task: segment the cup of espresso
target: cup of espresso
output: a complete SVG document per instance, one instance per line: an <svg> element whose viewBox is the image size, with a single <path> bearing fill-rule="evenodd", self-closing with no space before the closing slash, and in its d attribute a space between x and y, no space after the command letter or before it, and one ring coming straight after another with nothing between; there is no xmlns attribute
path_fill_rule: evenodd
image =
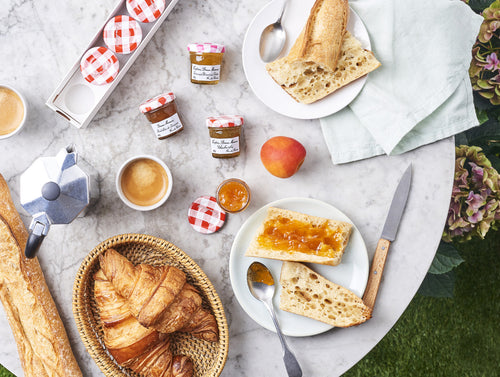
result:
<svg viewBox="0 0 500 377"><path fill-rule="evenodd" d="M165 163L156 157L149 155L140 155L129 159L123 163L118 172L116 179L116 189L121 200L132 209L143 211L151 210L159 207L167 200L171 193L173 184L171 172Z"/></svg>
<svg viewBox="0 0 500 377"><path fill-rule="evenodd" d="M0 139L6 139L18 133L24 125L27 111L27 103L23 96L18 91L11 87L0 83Z"/></svg>

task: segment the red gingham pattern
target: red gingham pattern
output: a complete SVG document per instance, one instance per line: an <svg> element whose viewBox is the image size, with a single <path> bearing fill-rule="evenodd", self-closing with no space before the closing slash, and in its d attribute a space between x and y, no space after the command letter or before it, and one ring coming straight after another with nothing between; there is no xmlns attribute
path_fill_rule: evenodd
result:
<svg viewBox="0 0 500 377"><path fill-rule="evenodd" d="M243 125L243 117L238 115L219 115L221 116L209 117L206 120L206 125L209 127L232 127L239 126Z"/></svg>
<svg viewBox="0 0 500 377"><path fill-rule="evenodd" d="M210 234L219 230L224 224L226 216L226 212L218 205L215 197L211 196L201 196L192 203L188 211L188 218L189 222L195 231L205 234Z"/></svg>
<svg viewBox="0 0 500 377"><path fill-rule="evenodd" d="M176 97L175 96L173 92L171 92L167 93L161 94L146 101L139 106L139 110L143 113L146 113L162 106L167 103L174 101Z"/></svg>
<svg viewBox="0 0 500 377"><path fill-rule="evenodd" d="M225 51L225 46L221 44L211 43L194 43L188 45L187 48L189 52L208 53L224 53Z"/></svg>
<svg viewBox="0 0 500 377"><path fill-rule="evenodd" d="M125 15L118 15L111 19L106 25L103 32L103 39L107 46L113 51L119 53L126 54L130 53L136 49L142 40L142 31L139 23L130 17Z"/></svg>
<svg viewBox="0 0 500 377"><path fill-rule="evenodd" d="M141 22L147 23L152 22L159 18L165 9L166 4L164 0L127 0L126 5L128 11L131 16L135 19Z"/></svg>
<svg viewBox="0 0 500 377"><path fill-rule="evenodd" d="M98 85L103 85L112 82L118 73L119 69L119 63L117 57L107 48L101 46L89 49L82 58L80 66L80 69L83 76L88 82Z"/></svg>

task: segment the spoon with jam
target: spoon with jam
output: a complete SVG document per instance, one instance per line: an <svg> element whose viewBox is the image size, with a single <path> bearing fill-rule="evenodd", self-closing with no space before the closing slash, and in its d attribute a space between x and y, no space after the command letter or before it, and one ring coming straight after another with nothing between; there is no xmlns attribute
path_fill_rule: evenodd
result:
<svg viewBox="0 0 500 377"><path fill-rule="evenodd" d="M270 271L265 265L259 262L253 262L249 267L247 271L247 282L250 291L255 298L264 303L265 306L270 313L283 349L283 357L286 369L289 377L302 377L302 370L297 360L289 348L282 333L276 317L272 300L275 292L274 280Z"/></svg>

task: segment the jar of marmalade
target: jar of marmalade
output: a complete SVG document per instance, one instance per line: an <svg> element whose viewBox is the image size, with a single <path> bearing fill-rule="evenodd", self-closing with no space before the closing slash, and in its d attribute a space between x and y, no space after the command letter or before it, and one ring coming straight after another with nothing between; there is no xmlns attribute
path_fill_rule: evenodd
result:
<svg viewBox="0 0 500 377"><path fill-rule="evenodd" d="M187 46L190 55L191 69L191 83L213 85L218 84L220 80L221 66L225 49L224 45L212 43L194 43Z"/></svg>
<svg viewBox="0 0 500 377"><path fill-rule="evenodd" d="M243 117L238 115L223 115L219 116L206 118L206 123L209 130L212 156L216 158L228 158L235 157L240 155L240 139L243 122Z"/></svg>
<svg viewBox="0 0 500 377"><path fill-rule="evenodd" d="M247 208L250 202L251 195L250 190L248 186L244 181L235 178L231 178L224 181L220 184L217 190L217 201L221 208L228 212L233 213L240 212Z"/></svg>
<svg viewBox="0 0 500 377"><path fill-rule="evenodd" d="M146 101L139 107L140 111L145 114L146 118L150 121L157 138L161 140L174 135L183 130L183 126L177 111L174 92L161 94Z"/></svg>

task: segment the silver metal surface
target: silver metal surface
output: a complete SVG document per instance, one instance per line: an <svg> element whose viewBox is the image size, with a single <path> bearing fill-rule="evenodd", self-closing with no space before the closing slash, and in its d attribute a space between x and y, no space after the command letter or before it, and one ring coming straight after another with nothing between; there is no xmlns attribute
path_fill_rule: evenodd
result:
<svg viewBox="0 0 500 377"><path fill-rule="evenodd" d="M404 173L396 189L382 232L381 238L390 241L394 241L407 200L411 184L412 170L412 165L410 164Z"/></svg>
<svg viewBox="0 0 500 377"><path fill-rule="evenodd" d="M60 150L55 157L40 157L20 176L20 201L24 209L36 219L32 224L41 223L46 225L45 235L50 224L67 224L74 220L90 203L90 176L79 167L78 156L73 144ZM57 197L47 199L43 193L48 183L58 187L60 191Z"/></svg>
<svg viewBox="0 0 500 377"><path fill-rule="evenodd" d="M271 316L281 343L283 351L283 358L287 372L289 377L302 377L302 371L297 360L289 348L282 333L274 311L274 308L272 300L275 292L274 280L270 272L265 265L259 262L253 262L249 267L247 273L247 281L249 289L253 296L264 304ZM271 286L264 283L252 280L255 275L252 271L256 268L262 268L268 271L273 283Z"/></svg>
<svg viewBox="0 0 500 377"><path fill-rule="evenodd" d="M267 63L275 60L278 58L282 51L286 41L286 32L283 27L281 23L282 17L286 7L287 0L283 0L281 12L279 17L276 22L267 26L263 31L261 35L259 47L259 52L262 60Z"/></svg>

